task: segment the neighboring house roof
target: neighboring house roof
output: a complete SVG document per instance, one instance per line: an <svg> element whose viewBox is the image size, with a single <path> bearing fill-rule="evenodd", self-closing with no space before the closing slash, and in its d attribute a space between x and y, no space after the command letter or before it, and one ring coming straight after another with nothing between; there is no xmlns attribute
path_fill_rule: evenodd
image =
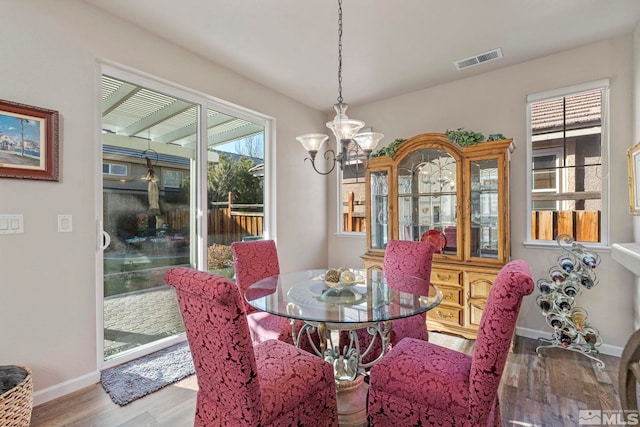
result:
<svg viewBox="0 0 640 427"><path fill-rule="evenodd" d="M103 145L103 153L113 155L119 156L123 156L126 158L138 158L143 159L144 154L144 150L132 149L131 148L119 147L108 145ZM183 157L154 152L154 156L158 156L157 157L154 162L160 161L190 165L190 159Z"/></svg>
<svg viewBox="0 0 640 427"><path fill-rule="evenodd" d="M228 157L235 161L237 161L243 158L246 158L252 161L254 165L258 165L263 162L263 158L254 157L241 154L223 151L212 149L214 150L209 150Z"/></svg>
<svg viewBox="0 0 640 427"><path fill-rule="evenodd" d="M540 133L558 130L562 129L566 113L566 125L568 129L572 129L593 126L597 126L601 124L601 90L594 90L571 96L556 98L551 100L534 103L531 108L532 126L533 133Z"/></svg>

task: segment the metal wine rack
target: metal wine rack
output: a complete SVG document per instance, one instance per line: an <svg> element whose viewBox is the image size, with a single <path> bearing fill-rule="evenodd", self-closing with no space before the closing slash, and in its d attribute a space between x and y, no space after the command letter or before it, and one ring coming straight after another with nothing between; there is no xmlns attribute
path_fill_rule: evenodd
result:
<svg viewBox="0 0 640 427"><path fill-rule="evenodd" d="M536 300L537 306L545 317L547 324L554 330L551 338L539 338L538 341L543 343L536 348L537 355L541 349L556 347L580 353L595 361L598 369L602 370L605 366L604 362L598 357L599 352L597 348L602 344L602 340L597 329L590 325L587 312L584 308L575 306L575 299L583 289L590 289L598 283L595 270L600 261L600 256L587 249L568 235L564 234L558 236L556 240L562 252L555 265L550 268L549 277L538 280L537 284L540 294Z"/></svg>

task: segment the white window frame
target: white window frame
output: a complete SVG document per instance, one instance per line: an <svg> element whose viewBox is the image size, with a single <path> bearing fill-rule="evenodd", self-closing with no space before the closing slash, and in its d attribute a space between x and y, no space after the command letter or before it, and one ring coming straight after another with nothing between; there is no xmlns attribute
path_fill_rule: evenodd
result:
<svg viewBox="0 0 640 427"><path fill-rule="evenodd" d="M164 168L161 171L162 187L166 189L177 190L183 187L182 183L185 179L186 175L185 171L176 169ZM166 176L173 173L181 175L180 183L177 185L173 185L173 180L169 180Z"/></svg>
<svg viewBox="0 0 640 427"><path fill-rule="evenodd" d="M585 247L600 248L609 248L609 213L610 209L609 202L609 180L603 178L608 176L609 170L609 91L610 83L608 78L571 86L529 95L527 97L526 111L527 139L526 150L527 148L526 173L527 180L526 195L526 227L524 239L524 245L530 247L539 247L557 246L556 241L538 240L532 239L532 221L531 217L532 207L532 142L531 106L535 103L546 100L575 94L592 90L601 90L602 94L601 117L601 155L602 159L601 166L602 171L601 194L602 209L601 214L601 237L600 242L581 242Z"/></svg>
<svg viewBox="0 0 640 427"><path fill-rule="evenodd" d="M103 161L103 168L104 170L104 165L108 165L108 166L109 171L105 173L103 169L103 175L106 176L116 178L125 178L129 177L129 167L127 164L107 161L109 162L107 162ZM125 173L123 174L114 173L112 170L114 168L111 166L115 166L124 167L125 169Z"/></svg>
<svg viewBox="0 0 640 427"><path fill-rule="evenodd" d="M555 156L556 160L556 168L560 167L559 163L562 161L563 151L561 147L557 147L553 148L548 148L537 150L532 150L532 163L534 158L538 157L549 156ZM564 171L560 169L556 169L556 188L544 189L533 189L533 181L531 187L531 193L558 193L564 190ZM556 200L556 210L560 209L560 202ZM533 163L530 167L533 168Z"/></svg>

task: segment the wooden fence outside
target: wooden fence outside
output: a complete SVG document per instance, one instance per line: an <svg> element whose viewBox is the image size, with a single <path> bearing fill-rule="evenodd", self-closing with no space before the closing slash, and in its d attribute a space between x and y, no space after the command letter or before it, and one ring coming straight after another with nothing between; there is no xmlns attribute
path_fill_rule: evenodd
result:
<svg viewBox="0 0 640 427"><path fill-rule="evenodd" d="M242 240L247 237L258 237L263 235L264 217L264 204L240 205L233 205L233 194L229 192L227 203L212 203L209 210L208 221L208 245L215 243L226 245L231 245L231 243ZM254 211L248 211L249 208L254 209ZM240 209L247 209L245 212Z"/></svg>
<svg viewBox="0 0 640 427"><path fill-rule="evenodd" d="M364 217L360 216L349 215L348 213L343 213L343 230L346 232L366 232L366 221Z"/></svg>
<svg viewBox="0 0 640 427"><path fill-rule="evenodd" d="M264 226L264 204L233 204L233 198L231 194L227 203L213 203L208 210L207 226L208 232L208 245L215 243L229 245L236 241L240 241L247 237L263 236ZM189 208L185 207L180 207L167 212L167 222L175 229L188 228L189 224Z"/></svg>
<svg viewBox="0 0 640 427"><path fill-rule="evenodd" d="M558 235L567 234L571 236L578 242L600 242L601 236L601 229L600 227L601 211L532 211L532 238L535 240L554 240Z"/></svg>
<svg viewBox="0 0 640 427"><path fill-rule="evenodd" d="M208 233L211 241L209 244L216 243L228 245L236 241L240 241L247 237L255 237L263 235L264 212L253 212L233 211L234 207L232 204L231 208L217 208L209 210L208 223Z"/></svg>
<svg viewBox="0 0 640 427"><path fill-rule="evenodd" d="M353 192L349 192L347 200L347 203L342 206L346 206L347 211L343 213L343 227L342 229L346 232L366 232L366 221L364 215L359 213L354 212L355 210L355 197Z"/></svg>

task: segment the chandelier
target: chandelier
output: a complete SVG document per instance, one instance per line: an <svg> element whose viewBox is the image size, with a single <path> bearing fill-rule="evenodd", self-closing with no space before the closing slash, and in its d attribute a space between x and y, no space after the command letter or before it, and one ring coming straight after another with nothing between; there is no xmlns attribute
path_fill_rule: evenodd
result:
<svg viewBox="0 0 640 427"><path fill-rule="evenodd" d="M358 133L366 124L362 121L348 118L346 114L349 105L343 101L342 89L342 0L338 0L338 102L333 106L336 114L333 120L326 123L327 128L331 129L341 150L337 155L332 148L327 148L323 155L325 159L333 162L328 171L322 172L316 168L315 161L318 152L329 138L326 134L313 133L302 135L296 138L310 155L305 160L310 160L313 168L318 174L327 175L335 169L336 163L340 165L341 170L347 165L357 168L359 163L358 149L362 150L367 159L384 135L377 132L368 132Z"/></svg>

